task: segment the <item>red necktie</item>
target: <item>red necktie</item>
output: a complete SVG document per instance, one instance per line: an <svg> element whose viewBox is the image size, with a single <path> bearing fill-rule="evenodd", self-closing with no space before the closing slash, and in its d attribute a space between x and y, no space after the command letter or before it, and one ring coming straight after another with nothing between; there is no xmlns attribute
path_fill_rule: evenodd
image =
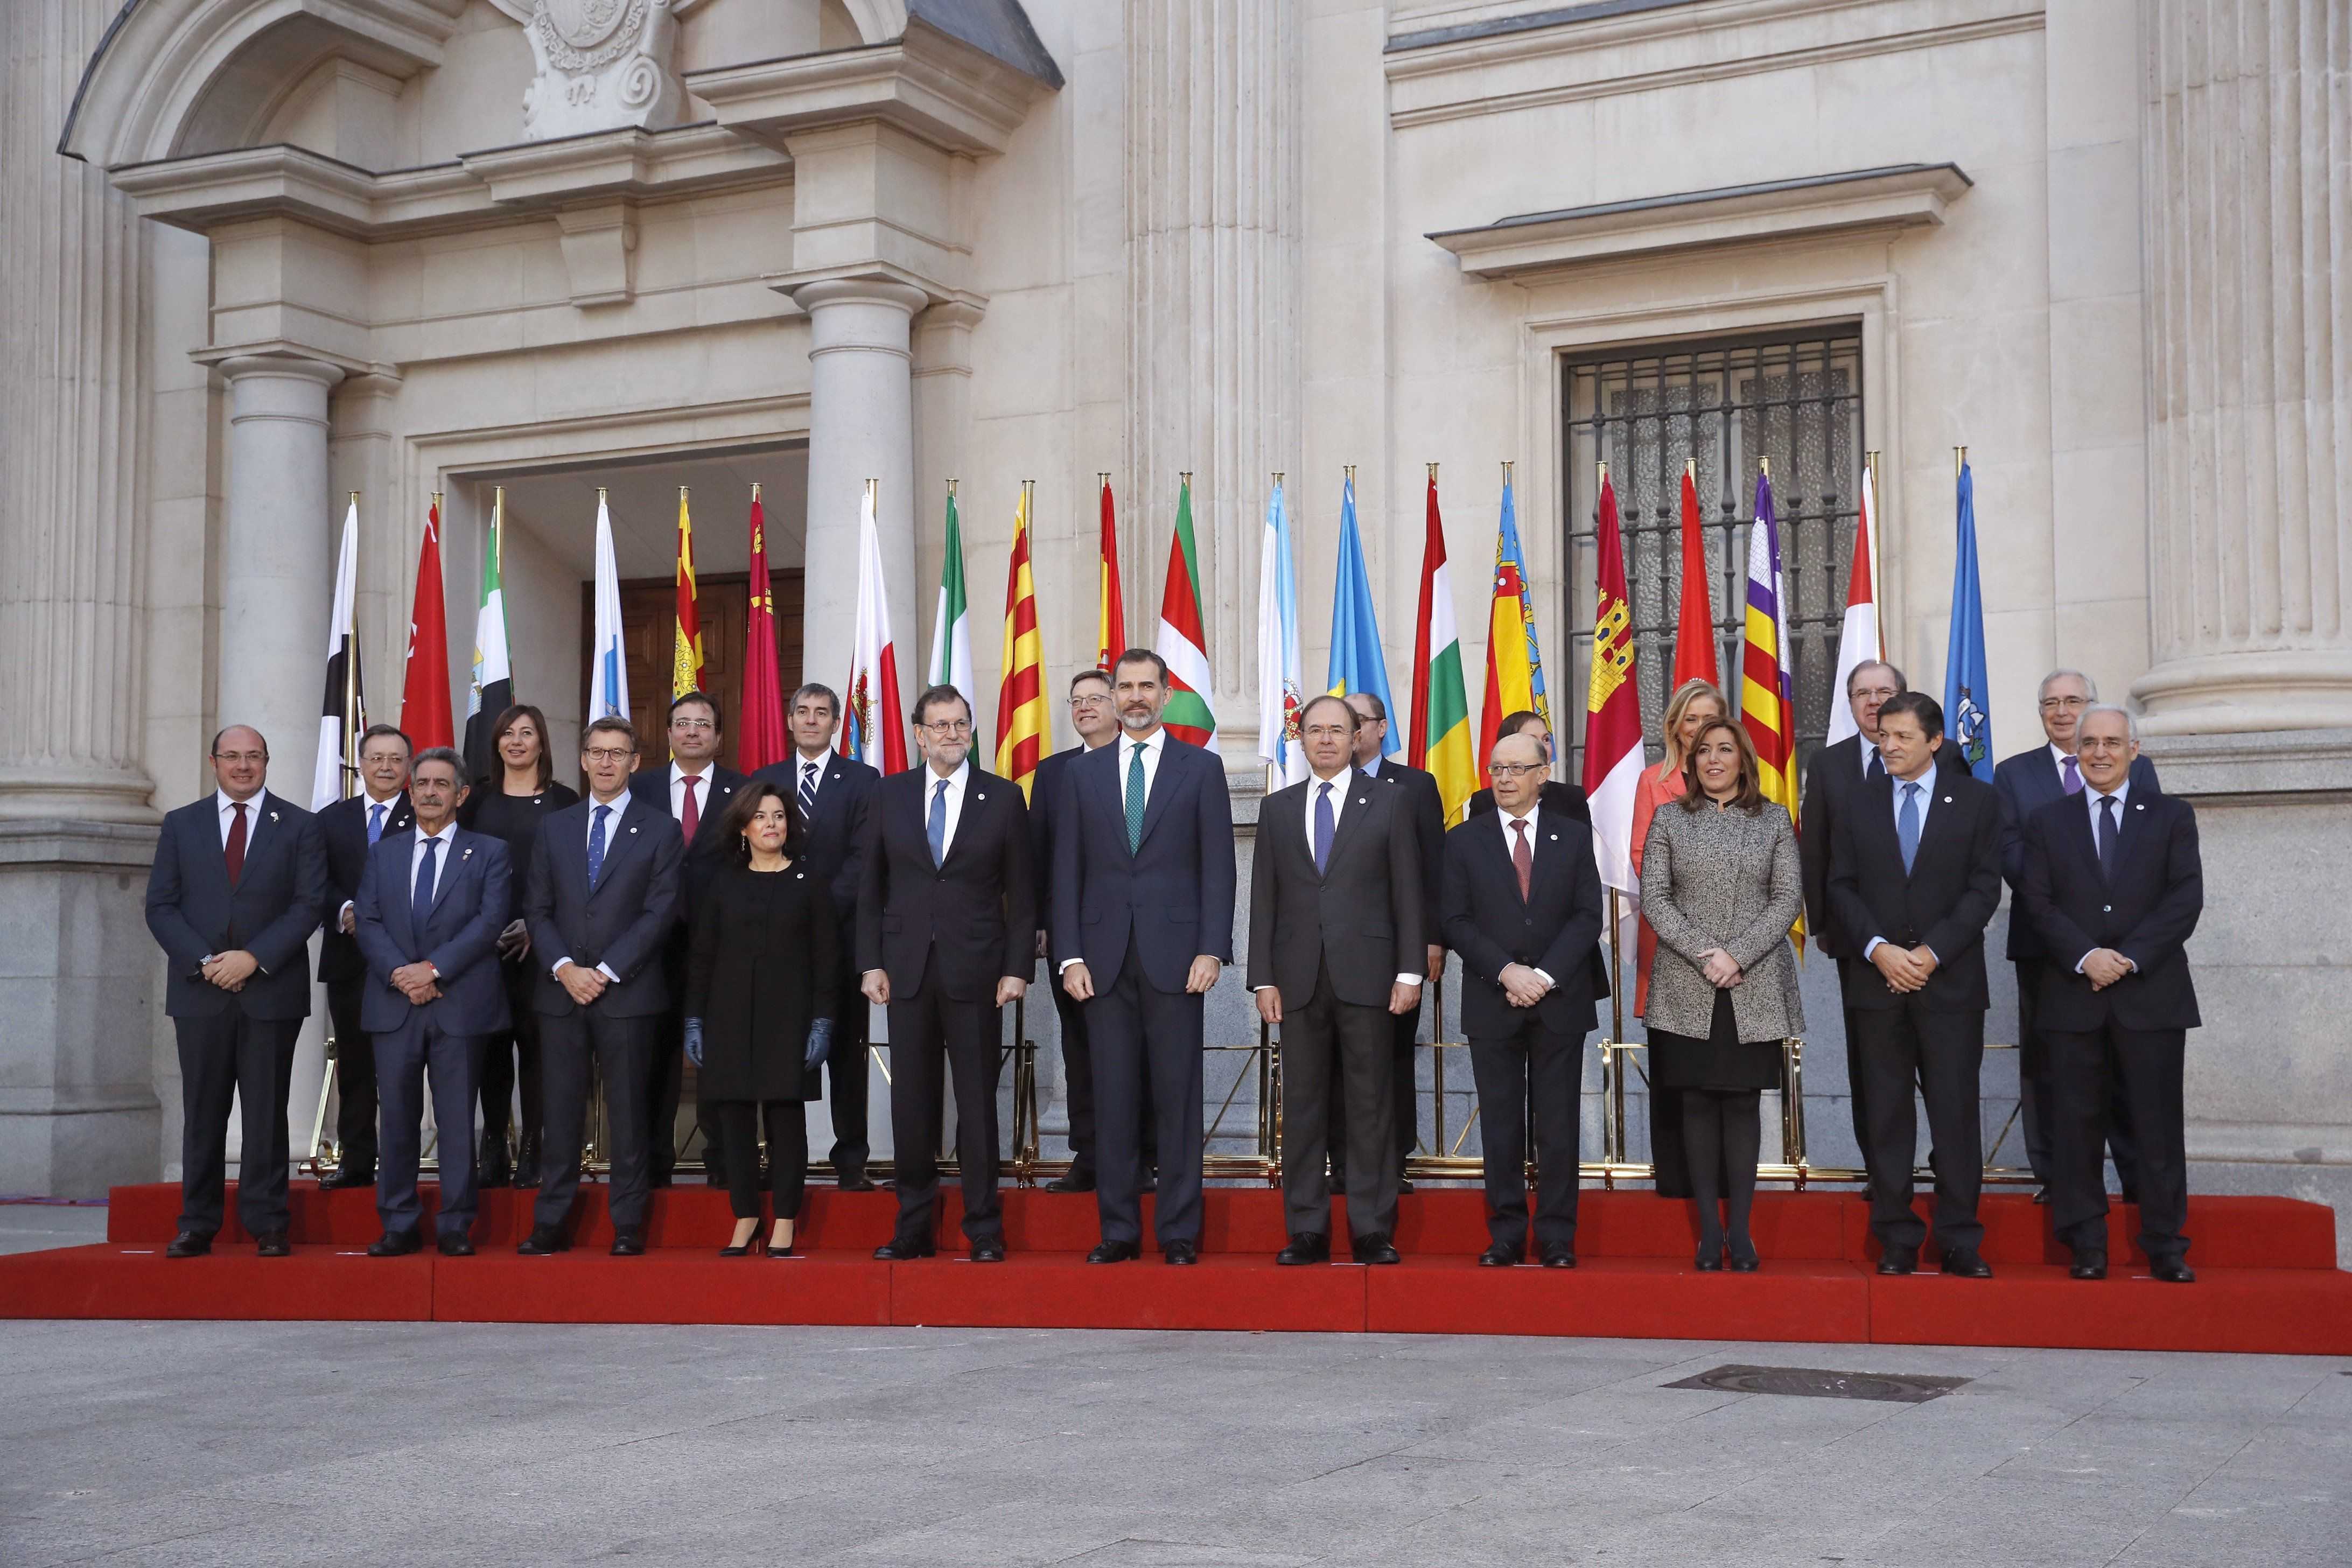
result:
<svg viewBox="0 0 2352 1568"><path fill-rule="evenodd" d="M225 856L229 881L233 889L239 880L247 846L247 803L235 801L231 805L235 816L225 847Z"/></svg>
<svg viewBox="0 0 2352 1568"><path fill-rule="evenodd" d="M1516 836L1512 855L1522 901L1526 902L1529 897L1531 887L1532 857L1530 845L1527 837L1528 826L1525 819L1513 821L1511 825Z"/></svg>
<svg viewBox="0 0 2352 1568"><path fill-rule="evenodd" d="M695 837L698 825L697 787L702 781L698 775L683 775L681 780L685 792L681 821L682 836L689 844Z"/></svg>

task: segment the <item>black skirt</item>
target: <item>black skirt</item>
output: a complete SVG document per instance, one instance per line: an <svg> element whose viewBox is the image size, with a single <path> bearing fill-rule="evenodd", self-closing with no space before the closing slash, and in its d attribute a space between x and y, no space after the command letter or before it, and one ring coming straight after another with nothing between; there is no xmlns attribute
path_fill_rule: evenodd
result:
<svg viewBox="0 0 2352 1568"><path fill-rule="evenodd" d="M1780 1040L1741 1042L1728 989L1717 989L1708 1037L1700 1039L1654 1027L1648 1031L1651 1082L1659 1088L1723 1090L1770 1090L1781 1088L1782 1044Z"/></svg>

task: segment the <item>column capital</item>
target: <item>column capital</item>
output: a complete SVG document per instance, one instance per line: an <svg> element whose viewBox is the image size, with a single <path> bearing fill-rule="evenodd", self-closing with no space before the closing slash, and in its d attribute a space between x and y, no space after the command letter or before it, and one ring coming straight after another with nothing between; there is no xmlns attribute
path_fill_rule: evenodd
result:
<svg viewBox="0 0 2352 1568"><path fill-rule="evenodd" d="M331 390L343 381L348 372L342 365L298 353L238 352L215 357L201 353L194 357L214 368L230 384L251 377L264 376L316 382L323 390Z"/></svg>
<svg viewBox="0 0 2352 1568"><path fill-rule="evenodd" d="M903 311L909 318L932 305L965 297L887 263L864 268L815 269L772 275L765 279L770 288L787 296L812 318L824 307L845 303L881 306Z"/></svg>

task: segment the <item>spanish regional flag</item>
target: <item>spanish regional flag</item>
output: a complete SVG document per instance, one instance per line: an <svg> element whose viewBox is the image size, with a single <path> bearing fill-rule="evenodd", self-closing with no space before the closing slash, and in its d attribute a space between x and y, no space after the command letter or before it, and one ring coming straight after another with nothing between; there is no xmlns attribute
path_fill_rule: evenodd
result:
<svg viewBox="0 0 2352 1568"><path fill-rule="evenodd" d="M1740 698L1740 721L1757 752L1760 790L1765 798L1784 807L1793 826L1798 818L1799 800L1785 590L1775 509L1767 466L1759 475L1749 535ZM1801 952L1804 927L1801 911L1792 930Z"/></svg>
<svg viewBox="0 0 2352 1568"><path fill-rule="evenodd" d="M1428 771L1436 781L1448 827L1460 824L1469 799L1478 787L1479 763L1473 752L1461 651L1443 533L1435 470L1432 463L1426 496L1424 552L1421 579L1413 670L1414 689L1407 752L1409 764Z"/></svg>
<svg viewBox="0 0 2352 1568"><path fill-rule="evenodd" d="M1600 875L1604 885L1630 894L1636 889L1631 853L1636 795L1645 758L1617 500L1604 464L1601 469L1598 528L1597 608L1587 704L1582 784L1590 804Z"/></svg>
<svg viewBox="0 0 2352 1568"><path fill-rule="evenodd" d="M791 743L785 725L778 657L772 580L766 558L761 487L753 483L750 514L749 561L744 669L737 713L737 767L746 774L791 757Z"/></svg>
<svg viewBox="0 0 2352 1568"><path fill-rule="evenodd" d="M1128 646L1118 560L1115 500L1108 472L1099 474L1099 523L1097 667L1108 671Z"/></svg>
<svg viewBox="0 0 2352 1568"><path fill-rule="evenodd" d="M1026 798L1032 791L1037 763L1050 749L1050 714L1044 686L1042 646L1031 560L1033 481L1024 481L1010 561L1001 655L1001 684L997 708L995 773L1020 784Z"/></svg>
<svg viewBox="0 0 2352 1568"><path fill-rule="evenodd" d="M1501 504L1490 604L1485 700L1477 756L1489 757L1504 716L1516 711L1534 710L1549 725L1550 719L1532 608L1525 579L1525 557L1516 522L1513 489L1507 464Z"/></svg>
<svg viewBox="0 0 2352 1568"><path fill-rule="evenodd" d="M672 688L672 699L704 689L705 662L698 616L688 487L679 487L676 575L676 604Z"/></svg>

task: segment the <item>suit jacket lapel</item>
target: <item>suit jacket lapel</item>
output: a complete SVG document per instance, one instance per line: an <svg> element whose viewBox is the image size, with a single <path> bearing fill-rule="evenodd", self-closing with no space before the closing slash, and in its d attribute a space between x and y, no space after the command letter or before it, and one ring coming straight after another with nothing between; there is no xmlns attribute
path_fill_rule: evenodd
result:
<svg viewBox="0 0 2352 1568"><path fill-rule="evenodd" d="M2066 836L2088 864L2094 875L2105 881L2091 827L2090 812L2081 797L2066 797L2067 806L2061 814Z"/></svg>
<svg viewBox="0 0 2352 1568"><path fill-rule="evenodd" d="M442 862L438 868L431 912L437 913L457 879L469 865L473 846L470 841L473 836L463 829L457 829L453 834L442 852Z"/></svg>
<svg viewBox="0 0 2352 1568"><path fill-rule="evenodd" d="M1160 761L1153 773L1147 798L1145 814L1136 847L1148 840L1160 817L1165 815L1169 801L1179 783L1182 769L1189 765L1189 757L1181 762L1173 737L1163 732Z"/></svg>
<svg viewBox="0 0 2352 1568"><path fill-rule="evenodd" d="M2144 800L2136 789L2118 806L2119 826L2116 861L2118 877L2133 856L2140 840L2147 815Z"/></svg>
<svg viewBox="0 0 2352 1568"><path fill-rule="evenodd" d="M633 820L640 811L650 814L652 808L645 806L642 802L632 802L633 809L625 809L607 822L607 841L601 875L591 883L588 891L592 899L611 882L616 861L627 854L636 839L641 822ZM593 825L595 804L593 796L589 799L590 820ZM585 840L582 846L582 867L585 872Z"/></svg>

